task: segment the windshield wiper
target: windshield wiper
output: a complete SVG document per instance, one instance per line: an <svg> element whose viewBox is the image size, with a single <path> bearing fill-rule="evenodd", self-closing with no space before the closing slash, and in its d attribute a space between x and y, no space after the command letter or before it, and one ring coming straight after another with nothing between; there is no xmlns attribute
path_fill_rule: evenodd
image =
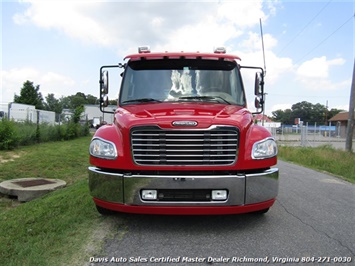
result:
<svg viewBox="0 0 355 266"><path fill-rule="evenodd" d="M182 96L180 97L179 98L179 99L188 100L195 100L193 99L200 100L213 100L220 99L224 101L225 103L230 104L232 104L223 98L219 96Z"/></svg>
<svg viewBox="0 0 355 266"><path fill-rule="evenodd" d="M140 103L157 102L161 102L163 101L151 98L142 98L138 99L135 99L123 101L122 103L131 103L135 102Z"/></svg>

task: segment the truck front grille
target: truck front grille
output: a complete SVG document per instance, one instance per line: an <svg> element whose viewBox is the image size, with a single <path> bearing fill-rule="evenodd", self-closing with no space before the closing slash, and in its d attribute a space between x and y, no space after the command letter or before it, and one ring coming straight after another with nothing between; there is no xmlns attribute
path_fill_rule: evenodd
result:
<svg viewBox="0 0 355 266"><path fill-rule="evenodd" d="M208 129L193 129L191 130L165 129L155 126L136 127L131 130L131 143L133 158L135 163L141 165L231 165L236 161L238 149L239 132L237 128L230 126L214 126Z"/></svg>

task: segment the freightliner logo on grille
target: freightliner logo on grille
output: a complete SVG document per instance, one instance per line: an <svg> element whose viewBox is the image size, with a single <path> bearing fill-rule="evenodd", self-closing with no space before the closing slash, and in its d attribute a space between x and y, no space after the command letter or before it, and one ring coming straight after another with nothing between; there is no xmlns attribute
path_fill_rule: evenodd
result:
<svg viewBox="0 0 355 266"><path fill-rule="evenodd" d="M197 126L198 124L198 122L194 121L173 121L172 124L174 126Z"/></svg>

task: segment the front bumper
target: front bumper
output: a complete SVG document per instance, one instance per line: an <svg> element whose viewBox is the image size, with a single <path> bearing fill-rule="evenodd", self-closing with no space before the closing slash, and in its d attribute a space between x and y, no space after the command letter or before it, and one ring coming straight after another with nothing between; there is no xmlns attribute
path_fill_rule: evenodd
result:
<svg viewBox="0 0 355 266"><path fill-rule="evenodd" d="M89 167L89 188L96 205L107 209L125 212L161 214L226 214L250 212L266 209L273 205L275 199L278 193L278 168L267 169L257 173L245 174L213 175L136 175L103 171L95 167ZM153 201L143 200L141 196L142 189L166 190L175 191L191 191L223 189L228 191L228 196L226 200L213 200L203 201L187 199L188 200L157 200Z"/></svg>

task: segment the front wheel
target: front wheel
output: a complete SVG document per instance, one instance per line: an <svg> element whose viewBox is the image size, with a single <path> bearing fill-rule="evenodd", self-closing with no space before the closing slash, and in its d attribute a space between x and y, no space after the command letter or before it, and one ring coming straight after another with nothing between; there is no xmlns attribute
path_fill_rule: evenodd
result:
<svg viewBox="0 0 355 266"><path fill-rule="evenodd" d="M98 212L102 215L106 216L115 214L116 213L115 211L104 208L97 205L96 204L96 208Z"/></svg>
<svg viewBox="0 0 355 266"><path fill-rule="evenodd" d="M270 208L265 208L267 209L264 209L257 211L251 213L257 215L262 215L268 212Z"/></svg>

